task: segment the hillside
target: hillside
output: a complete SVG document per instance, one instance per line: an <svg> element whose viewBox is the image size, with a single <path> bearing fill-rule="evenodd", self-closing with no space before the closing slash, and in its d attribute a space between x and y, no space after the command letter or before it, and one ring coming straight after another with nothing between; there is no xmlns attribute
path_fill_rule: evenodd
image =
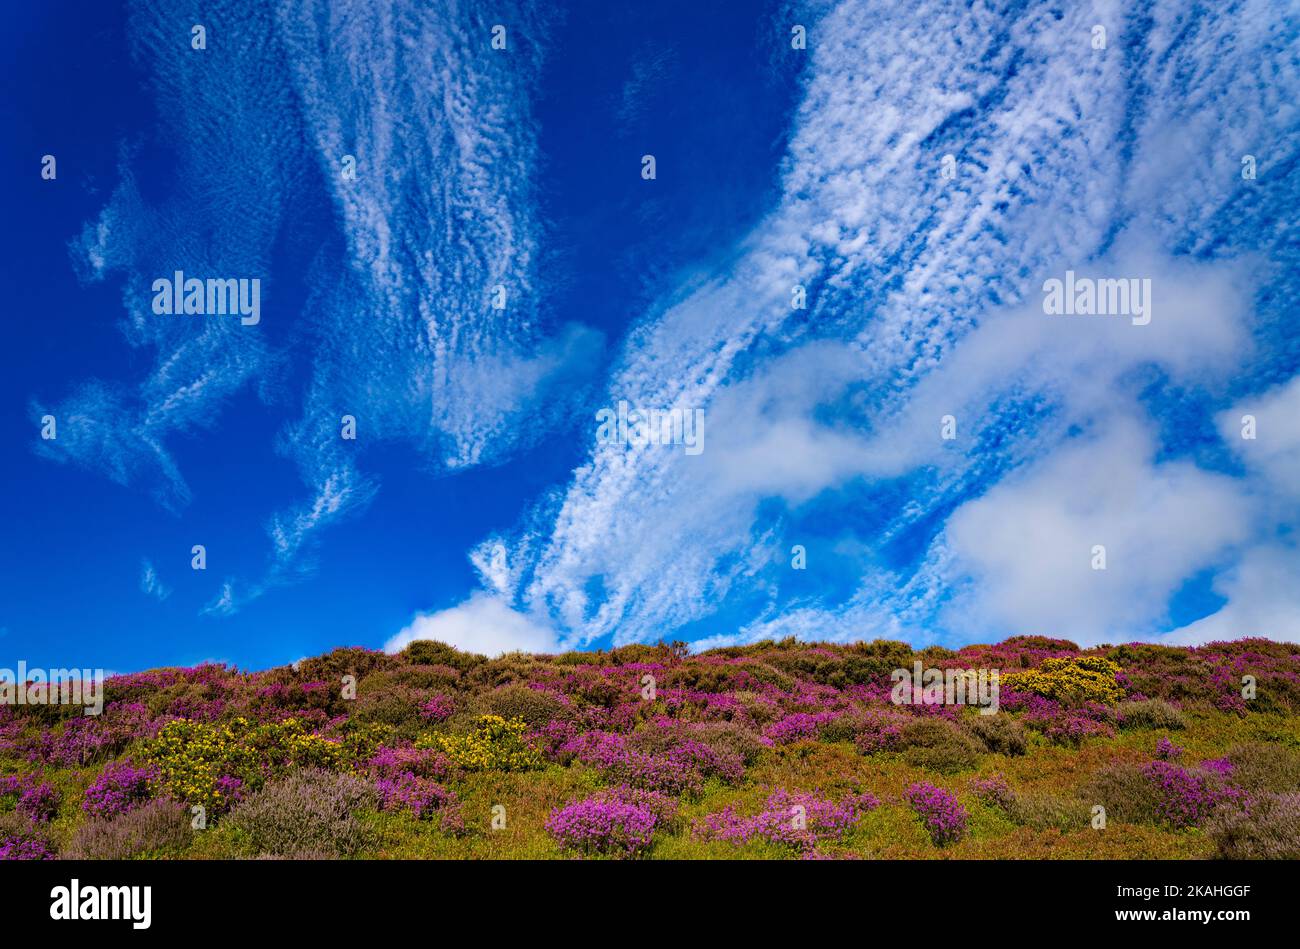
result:
<svg viewBox="0 0 1300 949"><path fill-rule="evenodd" d="M846 645L769 642L690 655L680 643L551 656L512 654L491 660L423 640L396 655L349 647L287 667L249 673L218 665L161 669L107 679L102 714L87 717L79 706L0 705L0 856L7 858L560 858L577 855L651 858L936 857L1235 858L1300 856L1300 646L1253 639L1188 649L1139 644L1083 650L1062 640L1020 637L957 652L884 641ZM895 671L937 670L948 685L969 685L963 705L937 687L913 695Z"/></svg>

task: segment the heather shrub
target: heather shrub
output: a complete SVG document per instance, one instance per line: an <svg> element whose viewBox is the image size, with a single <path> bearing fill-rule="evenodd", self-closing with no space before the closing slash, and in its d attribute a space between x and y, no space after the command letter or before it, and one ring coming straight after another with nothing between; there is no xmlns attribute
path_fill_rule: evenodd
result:
<svg viewBox="0 0 1300 949"><path fill-rule="evenodd" d="M1080 796L1089 806L1099 804L1105 808L1108 821L1131 823L1157 823L1160 819L1161 793L1145 773L1142 765L1123 762L1106 765L1084 783L1080 789Z"/></svg>
<svg viewBox="0 0 1300 949"><path fill-rule="evenodd" d="M819 841L841 838L850 830L862 814L879 806L878 798L868 792L850 796L839 802L823 799L812 793L794 792L778 789L770 794L762 810L756 815L747 817L737 814L730 805L719 812L706 815L694 824L694 835L702 839L727 841L742 844L754 839L762 839L810 857Z"/></svg>
<svg viewBox="0 0 1300 949"><path fill-rule="evenodd" d="M826 712L817 713L793 712L763 728L763 737L777 744L788 744L796 741L814 739L818 737L821 728L835 718L834 713Z"/></svg>
<svg viewBox="0 0 1300 949"><path fill-rule="evenodd" d="M379 676L373 676L361 683L349 719L358 723L389 725L397 732L413 737L426 720L421 713L421 706L430 698L424 691L405 685L381 681L387 678L386 674Z"/></svg>
<svg viewBox="0 0 1300 949"><path fill-rule="evenodd" d="M1114 662L1101 656L1079 656L1073 657L1044 659L1037 668L1004 674L1001 685L1018 692L1028 692L1051 699L1072 703L1091 701L1114 704L1124 693L1115 677L1122 669Z"/></svg>
<svg viewBox="0 0 1300 949"><path fill-rule="evenodd" d="M1253 794L1289 794L1300 793L1300 749L1275 743L1251 742L1229 748L1226 758L1231 767L1231 779L1234 784Z"/></svg>
<svg viewBox="0 0 1300 949"><path fill-rule="evenodd" d="M1119 726L1123 729L1180 730L1186 728L1186 720L1181 711L1171 704L1161 699L1148 699L1140 701L1122 703L1118 708Z"/></svg>
<svg viewBox="0 0 1300 949"><path fill-rule="evenodd" d="M1300 859L1300 794L1271 795L1251 801L1248 807L1224 806L1215 811L1206 822L1204 830L1216 845L1219 857L1226 859Z"/></svg>
<svg viewBox="0 0 1300 949"><path fill-rule="evenodd" d="M476 709L485 714L491 714L507 720L520 719L531 728L537 728L551 721L568 717L568 707L554 693L537 689L521 684L512 684L497 688L483 696L476 704Z"/></svg>
<svg viewBox="0 0 1300 949"><path fill-rule="evenodd" d="M639 856L649 849L655 830L671 823L676 818L676 805L669 799L655 792L621 786L554 810L546 823L546 829L563 848L585 854L601 854L625 857Z"/></svg>
<svg viewBox="0 0 1300 949"><path fill-rule="evenodd" d="M40 860L55 859L57 855L54 847L44 829L16 811L0 813L0 860Z"/></svg>
<svg viewBox="0 0 1300 949"><path fill-rule="evenodd" d="M897 750L903 742L903 727L912 720L907 716L880 709L870 709L858 720L855 744L859 753L866 755Z"/></svg>
<svg viewBox="0 0 1300 949"><path fill-rule="evenodd" d="M92 818L79 828L62 856L72 859L120 860L147 854L152 855L175 854L185 850L190 844L193 834L190 817L184 805L170 798L154 800L110 820Z"/></svg>
<svg viewBox="0 0 1300 949"><path fill-rule="evenodd" d="M417 640L412 642L399 654L400 658L413 665L438 665L447 666L464 673L487 661L486 657L477 654L462 652L447 644L431 640Z"/></svg>
<svg viewBox="0 0 1300 949"><path fill-rule="evenodd" d="M1156 750L1156 757L1161 760L1172 761L1177 760L1183 756L1184 748L1176 745L1167 737L1162 737L1157 741Z"/></svg>
<svg viewBox="0 0 1300 949"><path fill-rule="evenodd" d="M1066 832L1090 826L1091 806L1085 802L1049 794L1015 795L1006 808L1007 815L1013 822L1036 829L1056 828Z"/></svg>
<svg viewBox="0 0 1300 949"><path fill-rule="evenodd" d="M995 773L985 777L978 777L970 779L969 786L975 797L987 805L1000 808L1004 810L1008 809L1015 799L1015 795L1002 774Z"/></svg>
<svg viewBox="0 0 1300 949"><path fill-rule="evenodd" d="M376 808L376 792L362 779L354 775L334 773L316 768L306 768L270 782L231 811L228 820L246 847L256 854L290 858L309 853L353 857L372 842L371 834L354 814L359 810Z"/></svg>
<svg viewBox="0 0 1300 949"><path fill-rule="evenodd" d="M159 778L156 770L146 767L136 767L125 761L108 764L87 790L81 807L90 817L111 818L140 806L152 797L151 786Z"/></svg>
<svg viewBox="0 0 1300 949"><path fill-rule="evenodd" d="M47 823L57 815L60 802L60 794L50 784L41 782L35 775L29 774L21 776L13 775L0 776L0 811L15 811L35 823Z"/></svg>
<svg viewBox="0 0 1300 949"><path fill-rule="evenodd" d="M973 741L947 720L936 717L914 719L902 727L899 742L904 760L913 766L946 774L975 767L978 763L979 753Z"/></svg>
<svg viewBox="0 0 1300 949"><path fill-rule="evenodd" d="M686 729L686 735L712 749L720 758L737 760L745 765L752 764L767 747L754 732L733 722L702 722L689 724Z"/></svg>
<svg viewBox="0 0 1300 949"><path fill-rule="evenodd" d="M378 778L375 784L379 807L384 810L407 810L418 819L425 820L437 817L444 831L456 832L465 829L457 795L439 783L408 771Z"/></svg>
<svg viewBox="0 0 1300 949"><path fill-rule="evenodd" d="M1225 785L1220 776L1210 771L1190 771L1169 761L1153 761L1143 769L1144 776L1156 786L1158 796L1156 808L1159 818L1177 828L1198 826L1217 808L1223 804L1244 801L1244 793L1238 788Z"/></svg>
<svg viewBox="0 0 1300 949"><path fill-rule="evenodd" d="M966 834L968 814L951 792L924 782L917 782L908 787L905 797L908 803L921 820L936 846L944 846L958 841Z"/></svg>
<svg viewBox="0 0 1300 949"><path fill-rule="evenodd" d="M861 714L852 712L834 714L819 726L819 736L822 741L834 743L839 742L855 742L863 726Z"/></svg>
<svg viewBox="0 0 1300 949"><path fill-rule="evenodd" d="M291 673L296 680L302 682L340 683L344 675L354 675L358 681L377 671L392 668L398 664L398 659L381 651L357 647L343 647L321 656L304 658ZM339 690L333 690L337 696Z"/></svg>
<svg viewBox="0 0 1300 949"><path fill-rule="evenodd" d="M455 701L444 694L437 694L418 705L418 710L421 718L429 722L437 723L447 720L455 711Z"/></svg>
<svg viewBox="0 0 1300 949"><path fill-rule="evenodd" d="M966 717L963 722L964 729L989 752L1013 756L1025 754L1028 746L1028 736L1024 727L1020 722L1008 714L995 713L990 715L978 714Z"/></svg>

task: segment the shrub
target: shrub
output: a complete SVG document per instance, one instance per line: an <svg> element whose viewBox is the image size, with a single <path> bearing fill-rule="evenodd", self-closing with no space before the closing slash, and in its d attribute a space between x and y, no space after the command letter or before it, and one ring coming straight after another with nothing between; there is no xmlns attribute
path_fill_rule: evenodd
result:
<svg viewBox="0 0 1300 949"><path fill-rule="evenodd" d="M1155 785L1145 774L1141 765L1124 762L1105 766L1084 783L1080 790L1081 798L1090 805L1101 804L1105 809L1108 820L1129 823L1156 823L1160 818L1161 795Z"/></svg>
<svg viewBox="0 0 1300 949"><path fill-rule="evenodd" d="M834 713L826 712L816 713L794 712L767 726L763 731L763 736L777 744L786 744L801 740L817 738L820 729L834 719Z"/></svg>
<svg viewBox="0 0 1300 949"><path fill-rule="evenodd" d="M43 829L16 811L0 814L0 860L44 860L55 859L57 854L50 840Z"/></svg>
<svg viewBox="0 0 1300 949"><path fill-rule="evenodd" d="M1014 801L1015 795L1002 774L996 773L984 778L972 778L969 783L970 790L977 798L986 804L1006 810Z"/></svg>
<svg viewBox="0 0 1300 949"><path fill-rule="evenodd" d="M157 780L157 771L151 768L138 768L126 762L109 764L87 789L81 808L92 817L109 818L129 811L147 802L151 796L151 784Z"/></svg>
<svg viewBox="0 0 1300 949"><path fill-rule="evenodd" d="M904 748L903 759L913 766L946 774L975 767L978 763L979 754L974 742L944 718L926 717L909 722L901 728L900 745Z"/></svg>
<svg viewBox="0 0 1300 949"><path fill-rule="evenodd" d="M1120 727L1124 729L1180 730L1186 728L1186 720L1181 711L1171 704L1161 699L1149 699L1135 702L1126 702L1120 705L1118 710Z"/></svg>
<svg viewBox="0 0 1300 949"><path fill-rule="evenodd" d="M0 810L14 810L34 823L47 823L57 815L60 799L58 792L50 784L41 782L33 775L29 774L21 776L13 775L0 776Z"/></svg>
<svg viewBox="0 0 1300 949"><path fill-rule="evenodd" d="M568 708L554 693L537 689L521 684L511 684L493 690L481 698L478 704L483 712L508 720L519 719L533 729L554 720L567 717Z"/></svg>
<svg viewBox="0 0 1300 949"><path fill-rule="evenodd" d="M1055 700L1076 703L1091 701L1114 704L1124 693L1115 677L1121 670L1117 664L1101 656L1080 656L1064 658L1046 658L1037 668L1003 675L1002 686L1018 692L1028 692Z"/></svg>
<svg viewBox="0 0 1300 949"><path fill-rule="evenodd" d="M507 720L497 715L485 715L478 718L474 732L469 735L453 736L436 734L423 736L416 742L416 748L431 748L441 751L455 764L470 771L521 771L541 767L543 763L540 751L525 741L526 723L521 719Z"/></svg>
<svg viewBox="0 0 1300 949"><path fill-rule="evenodd" d="M1084 802L1048 794L1015 795L1006 810L1008 815L1013 822L1036 829L1056 828L1064 831L1075 830L1088 827L1091 815L1090 806Z"/></svg>
<svg viewBox="0 0 1300 949"><path fill-rule="evenodd" d="M1217 810L1205 824L1205 831L1216 845L1219 857L1227 859L1300 859L1300 793L1264 797L1254 801L1247 807L1226 806Z"/></svg>
<svg viewBox="0 0 1300 949"><path fill-rule="evenodd" d="M702 722L688 724L685 735L711 748L720 758L736 760L746 765L754 762L767 747L758 736L748 729L733 722Z"/></svg>
<svg viewBox="0 0 1300 949"><path fill-rule="evenodd" d="M227 820L255 854L294 858L306 854L354 856L371 843L371 835L353 814L358 810L375 808L377 802L374 790L362 779L353 775L332 773L318 768L307 768L267 783L261 790L235 807Z"/></svg>
<svg viewBox="0 0 1300 949"><path fill-rule="evenodd" d="M238 777L241 786L255 791L267 777L306 767L336 769L344 763L345 747L308 731L302 722L293 718L276 723L253 724L243 717L218 725L182 719L166 723L155 738L145 743L144 758L158 773L159 785L181 801L204 806L210 813L220 813L232 803L223 792L222 778Z"/></svg>
<svg viewBox="0 0 1300 949"><path fill-rule="evenodd" d="M640 855L650 847L655 830L675 819L676 807L670 800L654 792L633 789L623 786L553 810L546 824L546 829L564 848L588 854L597 853L628 857Z"/></svg>
<svg viewBox="0 0 1300 949"><path fill-rule="evenodd" d="M995 713L990 715L977 714L966 718L963 723L964 727L988 752L1014 756L1025 754L1028 746L1028 736L1022 724L1008 714Z"/></svg>
<svg viewBox="0 0 1300 949"><path fill-rule="evenodd" d="M1159 817L1176 828L1199 826L1219 805L1244 799L1244 794L1237 788L1225 786L1220 778L1211 772L1193 772L1167 761L1153 761L1143 769L1144 775L1156 786L1158 794L1156 809Z"/></svg>
<svg viewBox="0 0 1300 949"><path fill-rule="evenodd" d="M1156 758L1167 761L1173 761L1181 758L1184 751L1182 747L1174 745L1172 741L1167 737L1161 737L1158 741L1156 747Z"/></svg>
<svg viewBox="0 0 1300 949"><path fill-rule="evenodd" d="M911 721L907 716L879 709L871 709L859 720L855 744L859 753L866 755L895 750L902 744L903 727Z"/></svg>
<svg viewBox="0 0 1300 949"><path fill-rule="evenodd" d="M391 776L378 778L375 785L380 808L386 810L409 810L417 819L430 819L438 815L446 829L457 826L459 819L459 802L456 794L433 780L405 771Z"/></svg>
<svg viewBox="0 0 1300 949"><path fill-rule="evenodd" d="M425 720L437 723L446 720L455 712L455 702L446 695L439 694L420 704L418 708L420 716Z"/></svg>
<svg viewBox="0 0 1300 949"><path fill-rule="evenodd" d="M944 846L959 841L966 833L968 817L966 810L950 792L924 782L918 782L909 786L906 793L906 800L921 820L936 846Z"/></svg>
<svg viewBox="0 0 1300 949"><path fill-rule="evenodd" d="M179 853L189 846L193 836L190 818L183 804L169 798L161 798L149 802L109 820L91 819L78 829L64 855L71 859L89 859L122 860L146 854Z"/></svg>
<svg viewBox="0 0 1300 949"><path fill-rule="evenodd" d="M464 673L487 661L485 656L460 651L451 646L441 642L429 640L417 640L412 642L400 653L400 657L410 664L448 666Z"/></svg>
<svg viewBox="0 0 1300 949"><path fill-rule="evenodd" d="M730 806L717 813L707 815L696 822L694 832L699 838L744 843L757 838L792 849L806 856L811 855L819 841L843 837L862 814L879 806L879 800L869 792L851 796L838 803L821 798L814 794L777 789L768 798L762 810L752 817L738 816Z"/></svg>
<svg viewBox="0 0 1300 949"><path fill-rule="evenodd" d="M1267 793L1286 794L1300 793L1300 750L1278 744L1259 742L1253 742L1232 747L1225 756L1232 767L1231 775L1233 783L1252 794L1263 794Z"/></svg>

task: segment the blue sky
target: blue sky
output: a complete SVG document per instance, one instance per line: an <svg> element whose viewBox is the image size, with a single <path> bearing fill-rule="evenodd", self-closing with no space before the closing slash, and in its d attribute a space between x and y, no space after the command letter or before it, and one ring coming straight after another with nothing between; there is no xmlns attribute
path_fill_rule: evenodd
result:
<svg viewBox="0 0 1300 949"><path fill-rule="evenodd" d="M1035 632L1093 642L1300 636L1300 333L1296 319L1300 12L1288 2L1093 4L660 3L635 11L604 3L173 3L158 1L17 10L3 43L6 220L1 289L10 311L1 381L0 652L37 664L128 669L217 659L260 668L348 644L393 648L424 635L480 650L582 648L679 637L704 646L783 636L844 640L882 636L953 645ZM153 313L151 284L180 268L189 276L261 280L261 321ZM1150 280L1150 320L1045 314L1043 284L1071 271L1085 279ZM618 405L702 413L704 449L602 442L595 413ZM357 439L340 438L342 415L356 417ZM206 547L206 570L191 569L192 545ZM42 155L56 156L57 178L41 178ZM206 26L206 49L191 49L193 24Z"/></svg>

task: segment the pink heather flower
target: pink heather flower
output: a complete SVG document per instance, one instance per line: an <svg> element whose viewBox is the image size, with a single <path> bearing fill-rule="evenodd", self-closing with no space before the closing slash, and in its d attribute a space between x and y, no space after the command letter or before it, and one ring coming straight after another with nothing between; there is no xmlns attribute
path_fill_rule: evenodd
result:
<svg viewBox="0 0 1300 949"><path fill-rule="evenodd" d="M959 841L966 833L968 816L967 812L950 792L925 782L911 784L906 793L906 799L925 825L935 845L942 846Z"/></svg>
<svg viewBox="0 0 1300 949"><path fill-rule="evenodd" d="M659 804L653 799L638 797L626 788L620 788L553 810L546 824L546 829L564 848L584 853L599 853L631 857L644 852L650 845L655 829L663 822L664 804ZM656 797L665 802L661 795Z"/></svg>
<svg viewBox="0 0 1300 949"><path fill-rule="evenodd" d="M1174 745L1168 737L1163 737L1158 740L1156 748L1156 755L1158 759L1172 761L1180 758L1183 753L1184 748Z"/></svg>
<svg viewBox="0 0 1300 949"><path fill-rule="evenodd" d="M138 768L126 762L108 764L86 791L82 806L83 810L93 817L110 818L134 809L151 799L150 784L156 777L156 772L150 768Z"/></svg>
<svg viewBox="0 0 1300 949"><path fill-rule="evenodd" d="M455 705L452 699L442 694L438 694L419 706L419 712L422 718L432 722L442 722L451 716L455 710Z"/></svg>
<svg viewBox="0 0 1300 949"><path fill-rule="evenodd" d="M762 811L751 817L739 815L729 806L721 811L706 815L694 824L694 833L701 838L742 844L754 839L762 839L797 850L806 856L813 852L819 841L842 837L856 822L862 814L879 806L879 801L868 792L849 797L837 804L806 792L793 793L778 788L768 798Z"/></svg>
<svg viewBox="0 0 1300 949"><path fill-rule="evenodd" d="M1144 774L1160 791L1160 799L1157 805L1159 815L1175 827L1184 828L1199 825L1221 804L1232 801L1243 802L1246 794L1238 788L1218 786L1209 775L1188 771L1180 766L1166 761L1153 761L1144 768Z"/></svg>

